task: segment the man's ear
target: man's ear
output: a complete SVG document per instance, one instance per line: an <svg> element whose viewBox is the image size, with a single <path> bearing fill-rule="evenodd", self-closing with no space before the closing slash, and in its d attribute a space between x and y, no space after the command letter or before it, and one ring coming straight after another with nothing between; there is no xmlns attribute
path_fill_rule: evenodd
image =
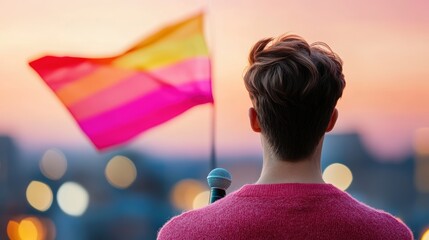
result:
<svg viewBox="0 0 429 240"><path fill-rule="evenodd" d="M250 125L251 127L254 132L261 132L260 124L259 123L258 116L256 110L252 107L250 108L249 109L249 115Z"/></svg>
<svg viewBox="0 0 429 240"><path fill-rule="evenodd" d="M335 108L332 114L326 130L326 132L329 132L333 129L338 118L338 110Z"/></svg>

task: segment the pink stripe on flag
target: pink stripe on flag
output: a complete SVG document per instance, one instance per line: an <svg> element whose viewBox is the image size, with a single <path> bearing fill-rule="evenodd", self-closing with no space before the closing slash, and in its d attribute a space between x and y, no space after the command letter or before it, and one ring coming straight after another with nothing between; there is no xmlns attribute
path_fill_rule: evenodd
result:
<svg viewBox="0 0 429 240"><path fill-rule="evenodd" d="M213 102L212 96L205 95L195 98L190 98L181 100L183 101L173 103L160 109L158 109L146 115L141 116L135 119L131 119L127 124L114 128L98 134L93 135L87 134L91 139L98 149L104 149L117 144L124 143L131 139L140 133L165 122L173 118L191 108L197 105L206 103Z"/></svg>
<svg viewBox="0 0 429 240"><path fill-rule="evenodd" d="M168 79L174 79L174 84L179 84L188 83L200 79L209 79L210 77L209 67L210 61L206 58L196 58L177 63L176 65L156 70L150 73L140 72L131 77L127 78L108 88L92 95L85 99L67 107L76 119L85 119L94 116L132 101L160 87L165 83L169 84ZM196 65L199 69L193 69Z"/></svg>
<svg viewBox="0 0 429 240"><path fill-rule="evenodd" d="M99 135L112 130L118 127L122 127L146 116L151 115L161 109L171 108L170 106L180 105L181 102L194 102L194 106L202 103L213 102L211 91L211 80L204 80L202 81L197 81L177 87L164 87L116 109L109 111L88 119L78 120L79 124L84 131L89 136ZM136 127L135 129L136 135L141 129ZM157 116L155 115L151 117L157 122Z"/></svg>
<svg viewBox="0 0 429 240"><path fill-rule="evenodd" d="M134 75L106 89L92 95L91 95L83 100L75 103L68 107L70 111L77 120L80 120L89 118L123 105L136 99L143 95L160 88L161 84L146 73L141 72Z"/></svg>
<svg viewBox="0 0 429 240"><path fill-rule="evenodd" d="M177 84L181 84L187 82L191 79L203 79L210 78L210 61L208 57L204 56L205 57L197 57L181 61L169 66L162 68L150 70L150 74L159 79L165 82L176 85Z"/></svg>

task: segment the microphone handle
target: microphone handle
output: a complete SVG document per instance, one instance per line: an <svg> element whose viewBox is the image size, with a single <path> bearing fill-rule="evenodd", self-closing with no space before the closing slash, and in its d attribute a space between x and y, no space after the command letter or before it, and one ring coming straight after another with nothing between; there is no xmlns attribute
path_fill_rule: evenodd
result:
<svg viewBox="0 0 429 240"><path fill-rule="evenodd" d="M217 188L211 188L210 193L210 197L209 202L210 204L213 203L218 200L224 197L225 197L226 193L227 192L223 189Z"/></svg>

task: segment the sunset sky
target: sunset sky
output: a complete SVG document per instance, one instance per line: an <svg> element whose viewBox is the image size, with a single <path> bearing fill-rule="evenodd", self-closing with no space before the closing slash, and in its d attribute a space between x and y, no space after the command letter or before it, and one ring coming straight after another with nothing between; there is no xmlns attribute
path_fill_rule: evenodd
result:
<svg viewBox="0 0 429 240"><path fill-rule="evenodd" d="M260 152L258 135L252 132L248 126L247 111L250 105L242 80L249 50L257 40L286 33L294 33L302 36L310 42L324 41L344 60L344 72L347 84L344 94L338 105L340 115L334 133L359 132L372 153L384 158L399 158L411 153L413 136L417 129L429 127L429 2L423 0L401 1L384 0L374 1L370 0L286 1L212 0L112 1L64 0L26 1L22 0L10 1L0 0L0 134L12 135L22 148L79 147L86 149L93 149L92 145L81 131L67 111L33 70L26 63L45 54L93 57L104 57L118 54L139 40L161 27L195 13L202 9L206 10L206 35L213 57L213 81L216 110L217 153L222 156L247 154ZM195 108L161 126L146 132L130 142L129 147L161 154L198 155L209 155L211 105L203 105Z"/></svg>

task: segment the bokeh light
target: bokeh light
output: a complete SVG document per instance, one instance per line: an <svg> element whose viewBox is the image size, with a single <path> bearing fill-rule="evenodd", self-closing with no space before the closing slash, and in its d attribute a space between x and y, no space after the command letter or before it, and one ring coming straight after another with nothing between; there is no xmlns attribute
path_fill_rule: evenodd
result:
<svg viewBox="0 0 429 240"><path fill-rule="evenodd" d="M126 157L122 156L114 156L108 163L105 169L105 174L106 178L111 185L118 188L126 188L130 186L135 180L137 176L137 172L136 168L134 164L131 160Z"/></svg>
<svg viewBox="0 0 429 240"><path fill-rule="evenodd" d="M7 234L10 240L18 240L20 239L18 230L19 228L19 223L15 221L11 220L8 222L7 229Z"/></svg>
<svg viewBox="0 0 429 240"><path fill-rule="evenodd" d="M323 172L323 180L327 183L329 183L333 185L339 189L344 191L349 187L352 182L353 177L351 171L348 167L343 164L337 163L336 163L329 165Z"/></svg>
<svg viewBox="0 0 429 240"><path fill-rule="evenodd" d="M47 238L45 226L43 224L38 218L34 217L28 217L21 220L18 227L18 231L19 239L22 240L46 240Z"/></svg>
<svg viewBox="0 0 429 240"><path fill-rule="evenodd" d="M39 235L37 226L36 225L32 220L28 219L25 219L21 221L18 228L18 231L20 239L25 240L35 240L39 239Z"/></svg>
<svg viewBox="0 0 429 240"><path fill-rule="evenodd" d="M30 217L26 217L20 220L20 222L13 220L9 220L7 227L7 234L10 240L48 240L55 239L56 230L54 225L51 220L47 219L40 219L31 215Z"/></svg>
<svg viewBox="0 0 429 240"><path fill-rule="evenodd" d="M429 228L427 228L424 232L421 238L421 240L429 240Z"/></svg>
<svg viewBox="0 0 429 240"><path fill-rule="evenodd" d="M194 199L201 193L208 190L206 186L202 183L199 181L192 179L186 179L177 183L174 187L171 194L171 200L174 206L178 209L184 210L188 210L193 209L194 205ZM208 197L207 200L208 202Z"/></svg>
<svg viewBox="0 0 429 240"><path fill-rule="evenodd" d="M45 211L49 209L52 203L53 199L53 195L52 191L49 186L44 183L37 181L32 181L28 186L26 192L26 197L29 204L34 208L40 211Z"/></svg>
<svg viewBox="0 0 429 240"><path fill-rule="evenodd" d="M67 161L65 156L60 150L56 149L48 149L44 154L39 164L39 166L43 175L50 179L54 180L58 180L59 179L63 176L66 171L67 167Z"/></svg>
<svg viewBox="0 0 429 240"><path fill-rule="evenodd" d="M79 216L83 214L86 210L88 206L89 202L89 195L86 189L80 185L76 183L72 182L65 182L59 189L57 195L57 200L60 207L65 213L74 216Z"/></svg>
<svg viewBox="0 0 429 240"><path fill-rule="evenodd" d="M198 209L207 206L209 203L210 191L205 191L201 192L197 195L196 196L193 201L193 209Z"/></svg>
<svg viewBox="0 0 429 240"><path fill-rule="evenodd" d="M425 156L429 156L429 128L420 128L415 131L414 138L414 149L417 155Z"/></svg>

